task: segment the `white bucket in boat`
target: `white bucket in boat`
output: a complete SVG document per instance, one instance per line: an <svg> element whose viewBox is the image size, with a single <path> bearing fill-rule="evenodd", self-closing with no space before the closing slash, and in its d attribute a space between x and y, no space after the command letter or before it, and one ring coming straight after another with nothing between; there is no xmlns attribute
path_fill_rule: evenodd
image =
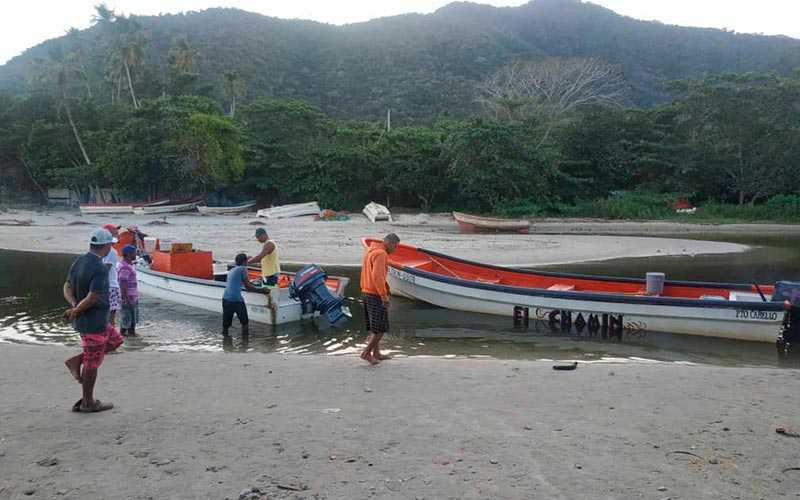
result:
<svg viewBox="0 0 800 500"><path fill-rule="evenodd" d="M160 251L165 252L170 252L173 241L174 240L168 239L160 239L159 241L159 245Z"/></svg>
<svg viewBox="0 0 800 500"><path fill-rule="evenodd" d="M664 286L665 280L665 273L657 272L647 272L646 275L646 293L649 295L659 295L663 293Z"/></svg>
<svg viewBox="0 0 800 500"><path fill-rule="evenodd" d="M144 240L144 248L145 252L149 253L153 253L156 250L157 238L153 237L145 237Z"/></svg>

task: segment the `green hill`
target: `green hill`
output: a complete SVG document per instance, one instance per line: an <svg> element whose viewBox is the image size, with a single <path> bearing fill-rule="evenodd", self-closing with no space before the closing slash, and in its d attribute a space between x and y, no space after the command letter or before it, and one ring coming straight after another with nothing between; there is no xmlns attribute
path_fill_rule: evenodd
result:
<svg viewBox="0 0 800 500"><path fill-rule="evenodd" d="M223 74L235 70L245 82L245 101L261 96L302 98L321 107L331 117L342 119L381 119L389 107L398 123L426 122L441 116L463 117L475 112L474 83L512 61L550 56L596 57L621 66L630 88L630 104L647 106L667 100L663 82L711 73L773 70L786 75L800 67L800 40L733 33L721 30L678 27L624 17L597 5L576 0L536 0L517 8L497 8L465 2L453 3L429 15L401 15L341 27L300 20L283 20L233 9L214 9L175 15L136 17L146 33L145 66L136 76L136 86L142 97L162 95L168 76L168 53L180 37L186 37L193 52L198 89L223 101ZM63 37L43 42L0 67L0 89L18 94L27 90L37 58L45 57L52 46L78 43L84 48L89 83L96 98L110 100L111 87L103 78L109 40L99 25L76 33L73 39Z"/></svg>

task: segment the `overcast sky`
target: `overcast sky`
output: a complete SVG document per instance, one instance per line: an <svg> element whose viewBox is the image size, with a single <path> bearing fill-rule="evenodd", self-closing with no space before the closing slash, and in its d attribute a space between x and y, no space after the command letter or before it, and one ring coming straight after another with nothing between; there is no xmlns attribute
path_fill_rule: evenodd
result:
<svg viewBox="0 0 800 500"><path fill-rule="evenodd" d="M594 0L594 3L605 6L619 13L640 19L655 20L670 24L723 28L749 33L782 34L800 39L800 0ZM369 20L373 18L411 12L428 13L450 2L449 0L108 0L107 4L118 12L150 15L203 9L218 6L235 7L267 15L284 18L301 18L336 24L342 24ZM69 27L84 28L89 27L94 5L102 0L3 0L0 4L0 65L26 49L48 39L62 35ZM516 6L527 2L518 0L476 0L481 3L503 6Z"/></svg>

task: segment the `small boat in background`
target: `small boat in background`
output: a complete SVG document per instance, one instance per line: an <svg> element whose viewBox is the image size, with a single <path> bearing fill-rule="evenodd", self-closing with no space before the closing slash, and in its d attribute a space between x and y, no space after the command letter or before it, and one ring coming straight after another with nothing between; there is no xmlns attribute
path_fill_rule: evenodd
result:
<svg viewBox="0 0 800 500"><path fill-rule="evenodd" d="M388 281L392 293L450 309L504 316L527 323L528 318L548 323L553 330L565 334L617 336L623 333L661 332L774 343L781 329L785 315L784 297L800 297L800 284L781 281L774 285L737 284L663 280L663 273L649 273L660 276L660 280L610 277L518 270L474 262L400 243L389 257ZM381 240L376 239L363 239L366 247Z"/></svg>
<svg viewBox="0 0 800 500"><path fill-rule="evenodd" d="M251 200L234 206L218 207L214 207L202 205L196 207L201 214L216 215L231 215L240 214L249 210L256 205L256 200Z"/></svg>
<svg viewBox="0 0 800 500"><path fill-rule="evenodd" d="M526 220L521 220L494 218L476 216L459 212L453 212L453 217L458 222L460 233L491 232L511 232L527 234L530 229L530 221Z"/></svg>
<svg viewBox="0 0 800 500"><path fill-rule="evenodd" d="M391 213L386 206L373 202L368 203L362 211L367 218L372 222L382 221L386 221L391 222L392 218Z"/></svg>
<svg viewBox="0 0 800 500"><path fill-rule="evenodd" d="M203 202L203 198L195 198L182 203L167 205L133 207L133 213L137 215L150 215L174 213L194 211L198 205L199 205Z"/></svg>
<svg viewBox="0 0 800 500"><path fill-rule="evenodd" d="M137 207L153 207L167 204L170 200L164 199L153 202L141 204L123 203L89 203L79 204L79 209L83 215L108 214L132 214Z"/></svg>
<svg viewBox="0 0 800 500"><path fill-rule="evenodd" d="M319 215L321 210L317 202L313 200L313 202L293 204L278 206L260 210L256 213L258 217L270 218L275 219L296 217L314 215Z"/></svg>

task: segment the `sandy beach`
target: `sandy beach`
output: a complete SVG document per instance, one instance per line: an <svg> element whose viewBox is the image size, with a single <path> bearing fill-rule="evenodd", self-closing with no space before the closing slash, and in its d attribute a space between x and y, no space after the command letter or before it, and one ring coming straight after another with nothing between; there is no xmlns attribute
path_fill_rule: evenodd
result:
<svg viewBox="0 0 800 500"><path fill-rule="evenodd" d="M771 499L800 494L799 439L776 433L777 427L800 431L795 395L800 391L800 379L791 370L676 365L667 363L582 364L573 372L553 371L551 362L413 358L391 360L374 369L352 356L128 352L108 357L100 373L97 395L117 405L111 412L85 415L68 411L80 391L61 363L72 351L66 348L3 344L0 392L0 498L129 499L237 499L241 498L416 499L458 498ZM240 495L252 487L261 493L250 497Z"/></svg>
<svg viewBox="0 0 800 500"><path fill-rule="evenodd" d="M504 234L461 235L451 216L440 214L398 215L394 223L371 223L360 214L354 214L349 221L335 222L315 221L309 217L276 220L258 219L252 214L229 216L174 215L161 218L150 216L82 216L73 212L52 212L48 214L20 211L2 215L4 219L30 220L29 226L5 226L0 229L0 248L41 252L78 253L85 251L85 239L91 227L110 222L126 225L136 224L149 235L192 243L198 248L212 250L219 261L229 261L241 250L252 254L259 249L252 235L257 227L265 227L279 244L282 261L286 263L317 263L323 265L355 266L359 264L362 253L361 238L395 232L407 243L468 259L495 264L525 267L619 258L676 255L720 254L746 251L749 247L739 244L658 237L630 237L625 234L695 234L705 227L662 223L604 223L588 221L547 221L535 224L531 235ZM776 226L768 229L774 234L792 230L793 226ZM751 229L740 227L729 229L734 233Z"/></svg>

